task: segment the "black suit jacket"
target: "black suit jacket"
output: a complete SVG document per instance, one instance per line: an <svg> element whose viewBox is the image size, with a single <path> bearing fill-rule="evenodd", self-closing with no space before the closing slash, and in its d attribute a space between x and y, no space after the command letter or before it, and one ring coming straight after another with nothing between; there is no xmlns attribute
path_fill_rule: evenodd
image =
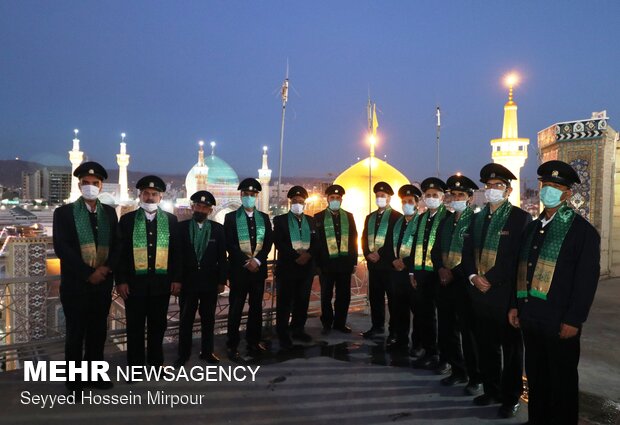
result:
<svg viewBox="0 0 620 425"><path fill-rule="evenodd" d="M129 284L130 295L142 296L155 295L162 295L170 292L170 286L172 282L181 282L182 276L182 251L179 234L177 217L164 211L168 218L169 228L169 239L168 266L166 274L148 273L144 275L136 275L133 251L133 233L137 209L122 216L119 222L119 235L118 239L120 256L116 285L125 283ZM156 247L149 248L149 254L155 254Z"/></svg>
<svg viewBox="0 0 620 425"><path fill-rule="evenodd" d="M228 254L229 276L231 280L240 279L250 279L254 280L259 279L263 280L267 278L267 259L273 243L273 235L272 226L268 215L260 211L255 210L254 214L261 214L265 224L265 234L263 244L261 250L255 253L255 257L259 260L261 264L258 272L252 273L243 267L248 259L247 255L241 251L238 238L236 218L237 210L226 214L224 225L226 244Z"/></svg>
<svg viewBox="0 0 620 425"><path fill-rule="evenodd" d="M201 293L216 289L218 285L225 285L227 271L226 248L224 231L224 227L219 223L209 220L211 227L211 234L205 251L201 259L197 259L195 251L190 235L190 225L193 220L187 220L179 223L179 228L182 250L183 269L182 280L182 292L188 292Z"/></svg>
<svg viewBox="0 0 620 425"><path fill-rule="evenodd" d="M452 228L450 234L454 237L455 220L456 214L449 214L438 226L435 242L431 251L431 257L433 264L434 270L437 271L441 268L445 267L443 263L442 251L444 250L442 238L443 233L446 226L451 226ZM461 263L458 264L458 265L451 269L453 276L455 282L466 278ZM445 249L449 249L449 247L445 247Z"/></svg>
<svg viewBox="0 0 620 425"><path fill-rule="evenodd" d="M98 285L93 285L87 282L88 277L96 270L88 265L82 259L79 240L75 224L72 204L68 204L55 209L53 219L53 238L54 250L61 263L61 290L84 291L100 289L111 290L113 282L113 274L109 275L105 281ZM117 238L117 230L118 220L115 209L107 205L101 204L108 217L108 221L110 225L109 233L110 237L108 261L104 264L115 271L118 261Z"/></svg>
<svg viewBox="0 0 620 425"><path fill-rule="evenodd" d="M277 276L285 278L288 276L306 275L313 272L314 266L314 260L316 248L316 230L313 217L305 215L310 227L311 235L310 245L308 252L312 257L310 261L303 266L298 265L295 261L300 255L293 248L291 240L288 222L288 213L274 217L273 222L273 236L275 247L277 251L277 260L276 264Z"/></svg>
<svg viewBox="0 0 620 425"><path fill-rule="evenodd" d="M547 300L531 297L517 300L520 320L534 322L556 335L559 331L561 322L579 328L586 320L597 288L600 271L600 236L594 227L581 216L577 214L566 235L559 253ZM528 229L539 225L540 221L536 220L528 225ZM541 248L542 240L532 241ZM536 267L535 259L532 263L532 272ZM530 254L534 253L530 246ZM548 224L543 230L552 224Z"/></svg>
<svg viewBox="0 0 620 425"><path fill-rule="evenodd" d="M391 209L386 236L384 245L377 251L381 259L377 263L367 262L369 270L393 270L392 262L395 258L393 250L393 231L395 222L403 215L397 211L393 209ZM368 227L370 214L366 216L362 237L362 246L364 257L367 257L370 253L368 241Z"/></svg>
<svg viewBox="0 0 620 425"><path fill-rule="evenodd" d="M484 275L492 287L484 294L472 285L468 286L469 291L475 311L479 314L493 317L498 320L507 320L507 315L516 278L516 273L520 246L523 232L527 224L531 222L531 214L513 205L509 216L502 230L498 247L495 265ZM482 215L484 210L475 214L468 230L464 237L464 243L461 263L463 272L467 278L473 274L477 274L475 262L473 229L476 219L486 219Z"/></svg>
<svg viewBox="0 0 620 425"><path fill-rule="evenodd" d="M352 273L353 267L357 265L358 255L358 234L353 215L341 208L339 214L347 214L349 228L348 247L348 255L330 259L324 225L325 215L329 213L326 209L315 214L314 219L317 237L316 262L321 271L330 272L341 272Z"/></svg>

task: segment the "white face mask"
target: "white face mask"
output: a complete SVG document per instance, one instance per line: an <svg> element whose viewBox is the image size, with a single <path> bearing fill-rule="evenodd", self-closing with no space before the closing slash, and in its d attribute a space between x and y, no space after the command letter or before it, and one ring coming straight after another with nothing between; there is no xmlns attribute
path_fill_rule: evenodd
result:
<svg viewBox="0 0 620 425"><path fill-rule="evenodd" d="M296 215L300 215L303 213L305 205L303 204L297 203L293 203L295 204L291 204L291 208L290 209L292 213Z"/></svg>
<svg viewBox="0 0 620 425"><path fill-rule="evenodd" d="M406 216L410 216L414 214L415 212L416 206L412 204L403 204L402 207L403 208L403 212Z"/></svg>
<svg viewBox="0 0 620 425"><path fill-rule="evenodd" d="M82 197L86 200L92 201L93 200L97 199L98 196L100 192L100 190L97 186L91 185L82 185L81 188Z"/></svg>
<svg viewBox="0 0 620 425"><path fill-rule="evenodd" d="M504 200L504 190L496 189L491 189L486 189L485 192L485 196L486 200L492 204L495 204L500 202Z"/></svg>
<svg viewBox="0 0 620 425"><path fill-rule="evenodd" d="M452 201L451 204L452 207L455 211L460 213L460 212L464 211L467 207L467 201L465 200L461 201Z"/></svg>
<svg viewBox="0 0 620 425"><path fill-rule="evenodd" d="M376 200L376 205L380 208L385 208L387 205L387 198L381 197L377 197Z"/></svg>
<svg viewBox="0 0 620 425"><path fill-rule="evenodd" d="M140 207L146 211L147 212L152 213L156 211L158 207L158 203L150 203L140 202Z"/></svg>
<svg viewBox="0 0 620 425"><path fill-rule="evenodd" d="M438 198L425 198L424 200L426 205L429 209L434 209L432 210L439 208L442 203L442 199Z"/></svg>

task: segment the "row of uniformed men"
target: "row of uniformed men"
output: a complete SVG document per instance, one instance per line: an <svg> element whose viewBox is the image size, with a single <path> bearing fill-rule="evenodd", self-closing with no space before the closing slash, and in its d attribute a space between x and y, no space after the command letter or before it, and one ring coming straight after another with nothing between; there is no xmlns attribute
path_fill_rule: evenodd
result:
<svg viewBox="0 0 620 425"><path fill-rule="evenodd" d="M599 234L567 205L571 186L580 180L571 166L554 160L539 167L542 184L541 198L547 209L532 224L528 214L507 202L514 176L499 164L489 164L480 171L488 203L477 215L468 206L476 185L464 176L454 175L445 183L433 177L422 181L422 192L411 184L400 188L404 216L389 207L393 191L386 182L374 185L378 209L367 217L361 243L368 264L372 327L362 335L369 338L384 331L386 293L390 312L388 349L407 349L411 316L413 312L412 353L416 366L453 372L441 382L447 385L468 381L467 391L474 395L482 382L485 392L473 400L480 405L502 402L499 414L508 418L516 413L521 389L522 342L518 327L523 329L530 396L530 423L571 423L576 414L577 370L580 328L587 315L598 281ZM334 328L349 334L346 318L350 296L350 276L357 261L357 233L352 215L339 207L346 190L336 184L326 189L328 207L313 218L302 213L307 193L301 186L290 190L291 211L274 219L274 234L267 215L255 209L256 194L262 189L255 179L245 179L240 185L242 207L226 216L224 227L207 219L216 199L206 191L192 195L194 218L177 225L175 217L156 208L165 187L161 179L150 175L139 181L141 208L122 217L116 233L114 213L95 199L106 173L97 163L85 163L76 170L83 196L78 201L55 211L55 246L62 263L61 298L67 319L67 360L81 359L84 341L86 361L102 358L113 267L116 274L117 290L126 303L129 364L163 364L162 344L170 292L181 295L181 325L178 366L185 363L191 351L191 332L196 311L200 307L202 330L202 358L213 363L219 361L213 352L213 323L217 293L223 291L227 276L231 285L227 343L229 358L239 359L239 325L246 298L249 304L246 338L251 356L266 350L261 343L262 305L267 256L273 240L277 250L277 330L281 348L292 347L291 338L310 340L304 330L315 262L320 269L323 332ZM443 206L443 194L451 191L453 214ZM415 205L422 195L428 210L420 216ZM144 352L144 324L147 320L147 357ZM336 287L335 313L331 302Z"/></svg>

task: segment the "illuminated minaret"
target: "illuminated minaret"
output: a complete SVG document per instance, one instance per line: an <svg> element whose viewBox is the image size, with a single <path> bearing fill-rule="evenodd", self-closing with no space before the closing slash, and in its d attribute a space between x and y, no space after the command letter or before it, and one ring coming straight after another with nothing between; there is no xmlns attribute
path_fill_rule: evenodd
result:
<svg viewBox="0 0 620 425"><path fill-rule="evenodd" d="M205 142L201 140L199 143L199 147L198 164L195 166L196 172L195 176L196 180L196 191L207 190L207 186L208 168L205 163L204 158L204 151L203 147ZM212 142L212 150L214 147L214 142ZM189 198L192 194L188 194Z"/></svg>
<svg viewBox="0 0 620 425"><path fill-rule="evenodd" d="M72 173L71 182L71 189L69 197L69 202L72 202L78 199L81 195L81 193L78 184L80 179L73 177L73 173L78 166L82 163L83 159L83 153L80 149L80 141L78 138L79 129L74 129L73 149L69 153L69 158L72 166L71 175Z"/></svg>
<svg viewBox="0 0 620 425"><path fill-rule="evenodd" d="M127 154L126 149L126 142L125 144L126 133L121 133L120 153L116 155L117 157L117 163L119 167L119 200L121 203L129 201L128 188L128 181L127 170L129 163L130 155Z"/></svg>
<svg viewBox="0 0 620 425"><path fill-rule="evenodd" d="M494 162L502 165L509 169L519 180L513 183L512 188L512 192L509 199L512 204L516 206L521 206L520 188L521 184L520 179L520 170L523 166L527 157L527 148L529 144L529 139L518 137L517 105L513 99L513 89L519 78L514 73L506 77L506 83L509 88L509 98L504 107L504 116L502 138L495 139L491 140L492 152L492 158Z"/></svg>
<svg viewBox="0 0 620 425"><path fill-rule="evenodd" d="M260 194L260 210L268 214L269 214L269 207L270 189L269 185L271 178L272 171L268 167L268 156L267 152L268 150L267 146L263 146L262 164L262 168L258 170L258 179L262 187L262 190Z"/></svg>

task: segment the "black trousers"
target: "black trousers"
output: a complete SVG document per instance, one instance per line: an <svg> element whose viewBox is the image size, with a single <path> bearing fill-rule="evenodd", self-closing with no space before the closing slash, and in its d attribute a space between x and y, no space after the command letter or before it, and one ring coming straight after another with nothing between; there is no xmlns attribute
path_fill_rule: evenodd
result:
<svg viewBox="0 0 620 425"><path fill-rule="evenodd" d="M446 287L438 284L436 293L438 324L438 343L441 359L448 362L451 366L453 373L469 377L471 383L479 383L481 379L479 368L478 355L474 332L475 326L475 320L472 305L465 285L470 283L462 279L451 281Z"/></svg>
<svg viewBox="0 0 620 425"><path fill-rule="evenodd" d="M476 312L476 339L478 346L480 369L485 394L501 399L506 404L513 404L517 403L522 392L523 386L522 378L523 370L523 347L520 329L513 328L508 322L507 317L502 320L497 317L490 317L481 312Z"/></svg>
<svg viewBox="0 0 620 425"><path fill-rule="evenodd" d="M308 314L308 309L313 277L311 272L306 274L293 275L287 274L276 278L277 299L276 300L276 329L278 336L281 340L287 340L290 338L289 329L294 333L299 332L303 333Z"/></svg>
<svg viewBox="0 0 620 425"><path fill-rule="evenodd" d="M214 349L214 333L215 317L218 295L218 290L217 285L213 285L213 287L204 292L183 292L180 297L181 312L179 334L179 344L178 351L179 357L186 360L190 357L192 348L192 338L193 328L197 310L200 316L201 330L201 352L205 354L213 353Z"/></svg>
<svg viewBox="0 0 620 425"><path fill-rule="evenodd" d="M65 349L65 361L98 361L103 360L107 329L107 320L111 303L111 289L108 284L100 288L86 292L65 290L61 289L60 298L65 317L66 326Z"/></svg>
<svg viewBox="0 0 620 425"><path fill-rule="evenodd" d="M254 345L259 343L261 339L262 329L262 307L264 291L264 279L230 278L230 289L229 300L230 304L227 325L227 346L231 349L236 349L240 342L240 334L239 330L244 307L247 297L249 308L245 335L248 345Z"/></svg>
<svg viewBox="0 0 620 425"><path fill-rule="evenodd" d="M537 425L541 424L550 425L578 425L578 366L580 354L580 334L570 339L560 339L558 334L547 330L536 323L521 321L521 326L525 348L525 365L528 384L528 408L529 424Z"/></svg>
<svg viewBox="0 0 620 425"><path fill-rule="evenodd" d="M391 272L391 278L393 291L394 329L394 335L398 344L409 345L409 334L412 329L412 320L414 308L414 290L411 284L409 274L407 270L399 272L395 270ZM415 337L411 332L411 338Z"/></svg>
<svg viewBox="0 0 620 425"><path fill-rule="evenodd" d="M339 327L343 327L346 325L351 296L351 272L323 272L319 275L321 290L321 321L324 328ZM335 298L332 308L332 299L334 295L335 288Z"/></svg>
<svg viewBox="0 0 620 425"><path fill-rule="evenodd" d="M437 272L425 271L415 271L415 278L417 283L417 287L413 292L414 306L413 329L413 336L412 338L415 348L424 348L427 356L438 355L437 332L437 319L435 294L438 277Z"/></svg>
<svg viewBox="0 0 620 425"><path fill-rule="evenodd" d="M388 309L390 315L389 324L389 333L393 334L394 330L393 315L393 299L391 279L390 280L391 271L387 270L369 270L369 298L371 314L372 327L376 329L385 328L385 298L387 295Z"/></svg>
<svg viewBox="0 0 620 425"><path fill-rule="evenodd" d="M167 325L167 315L170 298L169 294L145 296L131 295L125 300L127 329L127 360L129 366L139 366L143 365L158 366L163 365L164 358L163 353L163 340ZM146 327L146 358L145 355L145 325Z"/></svg>

